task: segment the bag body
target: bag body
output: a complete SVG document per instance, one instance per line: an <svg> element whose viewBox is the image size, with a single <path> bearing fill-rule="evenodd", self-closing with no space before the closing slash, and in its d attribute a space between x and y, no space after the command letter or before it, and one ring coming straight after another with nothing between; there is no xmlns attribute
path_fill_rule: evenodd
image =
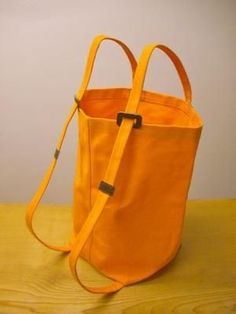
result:
<svg viewBox="0 0 236 314"><path fill-rule="evenodd" d="M138 113L143 117L143 124L141 129L133 129L126 147L115 184L116 190L113 196L109 200L82 252L82 256L90 263L107 276L127 284L146 278L167 264L175 255L180 245L187 195L190 184L195 156L201 131L197 113L185 102L176 98L143 91ZM108 89L104 90L89 90L84 97L79 112L79 140L77 167L74 189L74 233L79 233L96 199L97 188L106 170L119 127L116 122L117 112L124 111L130 93L129 89Z"/></svg>
<svg viewBox="0 0 236 314"><path fill-rule="evenodd" d="M40 242L52 249L69 252L69 263L75 279L88 291L96 293L111 293L119 290L124 286L141 280L148 277L159 270L172 260L180 247L186 203L192 175L195 158L203 124L199 115L191 103L191 87L187 75L181 62L174 52L164 45L152 44L145 46L138 63L136 61L128 47L119 40L101 35L95 38L91 46L83 80L59 139L53 160L40 186L28 208L26 218L29 229ZM37 236L32 225L33 216L52 175L69 123L76 112L78 119L78 142L74 183L73 219L74 223L73 234L69 244L61 247L49 245ZM87 89L97 52L101 42L106 39L112 40L122 47L130 62L133 74L132 88ZM171 59L180 78L184 91L185 99L143 90L144 81L151 55L155 49L160 49ZM112 283L104 287L89 287L81 281L76 265L79 257L84 258L100 272L112 279Z"/></svg>

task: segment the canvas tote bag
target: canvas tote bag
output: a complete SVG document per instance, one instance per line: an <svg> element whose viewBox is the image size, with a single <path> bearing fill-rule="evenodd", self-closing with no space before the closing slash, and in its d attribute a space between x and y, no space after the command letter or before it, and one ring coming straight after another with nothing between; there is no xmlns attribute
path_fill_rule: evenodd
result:
<svg viewBox="0 0 236 314"><path fill-rule="evenodd" d="M147 278L162 268L174 258L180 246L187 197L192 175L195 157L203 124L201 118L192 105L190 82L181 61L171 49L161 44L152 44L145 46L137 65L133 55L126 45L117 39L100 35L95 38L90 49L81 86L75 97L73 106L66 121L57 145L53 159L45 176L27 210L26 221L30 231L41 243L52 249L69 253L69 263L73 275L82 287L93 293L112 293L125 286ZM46 189L55 167L68 126L75 113L78 117L78 144L74 185L73 219L74 223L73 234L67 246L53 246L45 242L35 233L32 222L35 211ZM133 74L132 88L87 89L98 48L103 40L111 40L121 46L129 59ZM184 90L184 99L168 95L143 90L145 77L150 57L155 49L159 49L169 57L176 69ZM90 287L81 281L77 263L79 257L85 259L100 272L111 279L111 283L103 287Z"/></svg>

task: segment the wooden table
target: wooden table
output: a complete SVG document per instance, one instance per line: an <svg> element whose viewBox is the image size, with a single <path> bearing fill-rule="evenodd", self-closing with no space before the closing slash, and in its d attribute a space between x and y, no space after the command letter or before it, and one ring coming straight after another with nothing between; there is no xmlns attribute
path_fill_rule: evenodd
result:
<svg viewBox="0 0 236 314"><path fill-rule="evenodd" d="M68 260L66 255L51 251L44 247L33 238L26 228L24 218L25 205L0 205L0 314L19 314L24 313L57 314L64 313L68 314L81 313L123 313L127 314L140 313L144 314L151 313L163 314L168 313L184 314L194 313L221 314L236 313L236 200L216 200L214 201L188 201L182 247L176 258L168 267L153 278L138 284L123 289L118 293L112 296L93 295L81 289L73 279L69 271ZM36 218L36 223L43 237L59 244L68 237L71 223L70 210L68 206L57 206L46 205L41 206ZM79 262L85 279L95 284L103 281L85 262Z"/></svg>

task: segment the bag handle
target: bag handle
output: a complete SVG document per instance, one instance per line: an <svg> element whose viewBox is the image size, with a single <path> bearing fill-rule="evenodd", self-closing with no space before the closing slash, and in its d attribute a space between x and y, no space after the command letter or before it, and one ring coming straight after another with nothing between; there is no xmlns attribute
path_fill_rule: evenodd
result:
<svg viewBox="0 0 236 314"><path fill-rule="evenodd" d="M35 238L48 248L59 251L65 252L69 252L71 249L71 243L63 246L58 246L52 245L47 243L39 237L34 229L33 224L33 220L37 207L43 196L46 190L51 178L56 165L59 154L67 131L69 125L74 115L78 108L78 101L82 98L85 91L88 85L90 79L94 64L97 52L100 45L104 40L110 40L116 42L123 49L127 56L130 62L132 68L133 76L135 72L136 66L136 61L132 53L129 49L124 43L117 39L103 35L98 35L93 41L90 48L87 62L80 90L77 92L75 100L71 109L67 117L60 135L57 143L55 152L54 157L49 166L44 177L39 186L36 192L28 206L26 213L26 223L28 228Z"/></svg>
<svg viewBox="0 0 236 314"><path fill-rule="evenodd" d="M126 109L127 112L137 112L143 88L147 70L151 55L155 49L159 49L163 51L171 60L174 65L179 77L182 84L186 102L190 103L191 105L192 99L191 85L184 67L180 59L171 49L166 46L162 44L158 44L154 43L155 44L149 44L145 46L141 54L136 71L132 90L131 90L128 102Z"/></svg>
<svg viewBox="0 0 236 314"><path fill-rule="evenodd" d="M121 41L115 38L104 36L106 35L97 35L91 45L89 55L87 59L86 69L83 78L80 89L78 91L76 95L77 100L81 100L84 93L88 86L90 80L94 65L97 52L101 44L104 40L110 40L118 44L123 50L127 56L129 60L132 70L133 77L134 77L137 64L136 60L134 56L128 47Z"/></svg>
<svg viewBox="0 0 236 314"><path fill-rule="evenodd" d="M79 284L88 291L94 293L112 293L121 289L124 285L123 283L116 281L112 281L109 285L102 287L90 287L84 284L81 280L76 265L82 249L90 235L106 204L109 198L113 194L114 188L114 184L123 155L126 146L133 127L135 126L133 118L137 118L139 116L129 113L137 111L146 72L149 60L152 53L155 48L159 48L165 52L171 59L174 64L179 75L184 88L185 96L187 101L191 102L191 87L186 73L180 60L167 46L153 44L145 47L138 63L134 79L134 84L130 94L129 100L125 111L126 115L123 114L118 133L113 148L107 169L103 180L102 181L104 188L99 187L94 205L80 231L77 235L73 243L69 258L70 267L73 275Z"/></svg>

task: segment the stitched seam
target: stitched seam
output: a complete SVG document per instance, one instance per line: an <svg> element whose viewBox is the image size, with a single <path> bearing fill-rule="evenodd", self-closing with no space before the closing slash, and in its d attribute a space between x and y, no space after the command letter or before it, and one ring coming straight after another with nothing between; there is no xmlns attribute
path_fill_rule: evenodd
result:
<svg viewBox="0 0 236 314"><path fill-rule="evenodd" d="M181 108L178 107L173 105L163 104L155 102L148 102L150 103L157 104L155 105L161 106L173 108L178 110L182 112L189 117L192 117L188 114L190 113L186 111Z"/></svg>
<svg viewBox="0 0 236 314"><path fill-rule="evenodd" d="M96 102L100 100L112 100L116 101L123 100L127 100L127 98L125 97L114 98L114 97L101 97L96 98L92 98L87 100L88 102L92 102L92 101ZM179 108L178 106L170 105L167 103L165 104L158 102L158 101L146 99L147 98L143 97L141 99L140 97L140 102L145 102L155 104L161 105L169 107L170 106L170 107L174 107ZM183 100L178 100L180 101L181 101ZM192 106L190 105L189 105L190 107ZM187 102L186 105L187 107ZM177 100L179 99L175 99ZM183 102L184 104L184 101Z"/></svg>
<svg viewBox="0 0 236 314"><path fill-rule="evenodd" d="M190 108L186 110L183 109L178 106L170 104L164 104L159 102L153 101L147 101L143 99L140 100L143 102L148 102L148 103L160 106L168 107L169 108L173 108L178 110L182 112L189 117L191 117L191 105L189 105ZM112 100L116 101L123 100L123 98L116 99L112 98L105 98L105 100ZM95 102L102 99L99 98L97 99L92 99L87 101L89 102L93 101Z"/></svg>
<svg viewBox="0 0 236 314"><path fill-rule="evenodd" d="M90 100L88 96L88 101L108 100L113 100L117 101L122 100L127 100L128 102L128 98L126 96L118 97L108 97L104 95L99 96L101 97L91 97L91 99ZM166 104L160 103L152 98L156 96L151 97L148 97L148 96L144 94L140 97L140 101L146 102L154 104L159 104L165 106L175 107L179 108L177 106ZM186 106L189 106L191 110L191 104L189 104L184 100L172 95L168 95L156 94L157 97L161 97L164 99L168 98L181 102L182 104L186 104ZM147 91L142 91L145 93L145 92L148 93Z"/></svg>
<svg viewBox="0 0 236 314"><path fill-rule="evenodd" d="M90 212L92 209L92 174L92 162L91 145L91 132L90 121L88 118L88 141L89 159L89 169L90 173L89 178L89 194L90 192L89 199ZM89 262L91 263L91 254L92 249L91 249L93 241L94 235L94 227L90 235L90 242L88 256Z"/></svg>

